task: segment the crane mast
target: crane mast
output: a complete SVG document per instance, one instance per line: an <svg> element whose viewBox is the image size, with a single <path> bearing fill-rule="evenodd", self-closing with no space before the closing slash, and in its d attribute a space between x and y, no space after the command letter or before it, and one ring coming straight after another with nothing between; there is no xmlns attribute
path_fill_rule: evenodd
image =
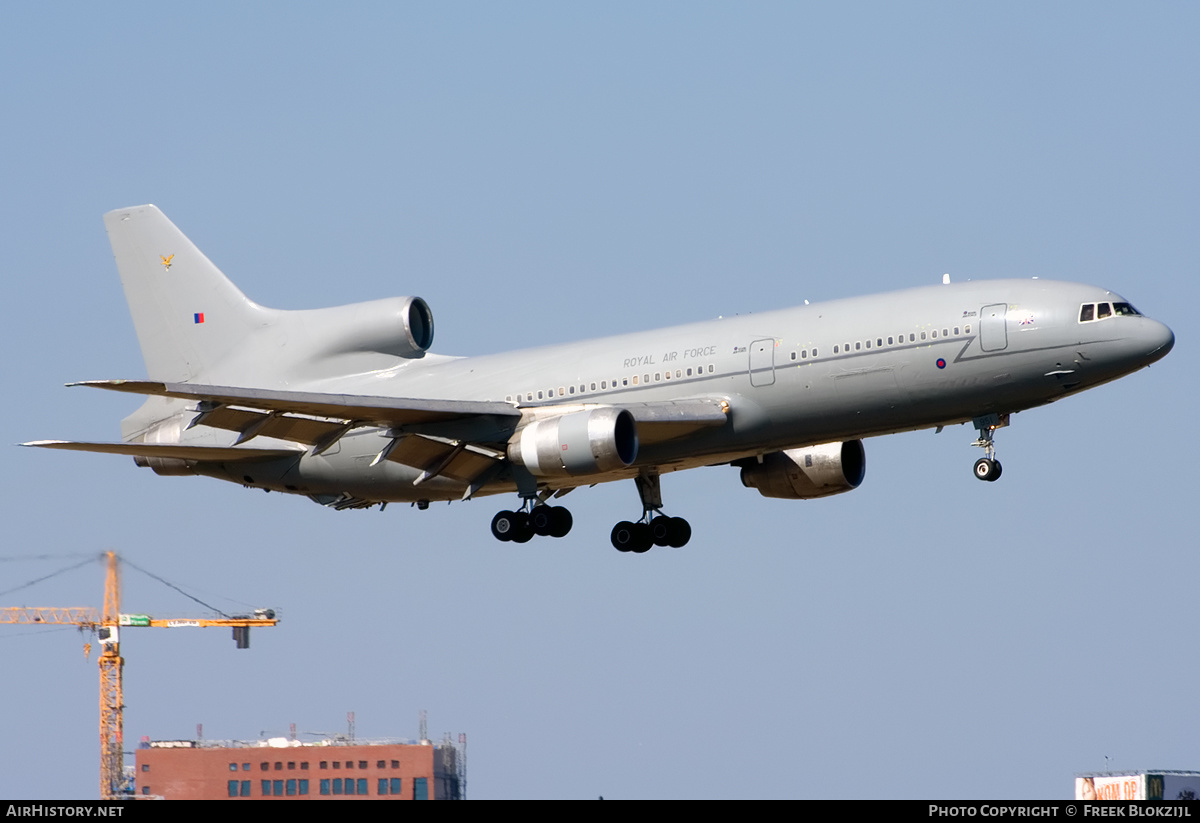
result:
<svg viewBox="0 0 1200 823"><path fill-rule="evenodd" d="M103 800L116 797L123 779L123 688L122 677L124 660L120 655L118 626L120 622L120 576L115 552L109 550L106 554L106 575L103 614L98 634L102 649L99 660L100 676L100 742L101 748L100 795Z"/></svg>

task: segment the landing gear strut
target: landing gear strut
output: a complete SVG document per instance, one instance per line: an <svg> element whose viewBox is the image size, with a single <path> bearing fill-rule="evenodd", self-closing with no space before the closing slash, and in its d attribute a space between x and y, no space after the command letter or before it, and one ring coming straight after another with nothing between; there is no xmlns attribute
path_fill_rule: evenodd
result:
<svg viewBox="0 0 1200 823"><path fill-rule="evenodd" d="M644 514L638 522L622 521L615 525L611 534L611 541L614 547L623 552L644 553L654 546L679 548L687 544L691 536L691 525L683 518L665 516L661 511L662 506L660 478L657 472L643 471L635 479Z"/></svg>
<svg viewBox="0 0 1200 823"><path fill-rule="evenodd" d="M998 415L993 414L984 417L976 418L973 422L974 427L979 431L979 438L971 445L983 448L986 456L976 461L973 468L973 473L977 479L990 482L998 480L1002 473L1002 467L999 461L995 459L994 431L1009 424L1009 414Z"/></svg>

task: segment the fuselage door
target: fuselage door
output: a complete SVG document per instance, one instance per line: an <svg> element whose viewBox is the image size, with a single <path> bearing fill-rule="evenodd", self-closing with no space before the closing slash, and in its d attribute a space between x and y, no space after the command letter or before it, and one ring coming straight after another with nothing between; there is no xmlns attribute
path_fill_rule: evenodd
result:
<svg viewBox="0 0 1200 823"><path fill-rule="evenodd" d="M772 337L751 342L749 349L749 373L752 386L765 386L772 385L775 381L773 357L774 359L775 341Z"/></svg>
<svg viewBox="0 0 1200 823"><path fill-rule="evenodd" d="M983 307L980 312L980 348L986 352L1003 351L1007 346L1006 322L1005 318L1006 314L1007 304L992 304Z"/></svg>

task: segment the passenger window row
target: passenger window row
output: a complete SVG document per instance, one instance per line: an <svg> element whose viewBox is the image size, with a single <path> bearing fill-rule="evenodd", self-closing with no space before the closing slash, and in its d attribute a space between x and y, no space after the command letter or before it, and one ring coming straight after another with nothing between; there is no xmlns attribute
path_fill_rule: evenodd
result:
<svg viewBox="0 0 1200 823"><path fill-rule="evenodd" d="M893 346L930 340L944 339L971 334L971 326L967 325L963 327L945 327L940 330L936 329L918 332L901 333L895 336L879 337L851 343L835 344L832 350L834 354L840 354ZM796 360L796 353L792 352L791 360ZM801 350L801 359L803 359L804 350Z"/></svg>
<svg viewBox="0 0 1200 823"><path fill-rule="evenodd" d="M715 365L709 364L705 366L692 367L627 376L611 380L602 380L568 386L519 393L505 396L505 402L533 402L539 400L577 396L628 387L681 379L715 373Z"/></svg>

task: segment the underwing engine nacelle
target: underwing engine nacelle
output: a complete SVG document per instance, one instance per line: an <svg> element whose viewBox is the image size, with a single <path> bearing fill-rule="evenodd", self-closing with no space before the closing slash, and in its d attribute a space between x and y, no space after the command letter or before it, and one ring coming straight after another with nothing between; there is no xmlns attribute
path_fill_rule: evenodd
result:
<svg viewBox="0 0 1200 823"><path fill-rule="evenodd" d="M535 476L576 476L597 474L629 467L637 457L638 439L635 420L629 411L610 407L600 407L531 422L519 431L508 444L509 459L522 465Z"/></svg>
<svg viewBox="0 0 1200 823"><path fill-rule="evenodd" d="M191 464L187 461L176 458L139 456L134 458L135 464L143 468L150 468L159 476L184 476L197 474ZM179 444L182 430L182 418L176 415L158 422L141 438L141 442L156 444Z"/></svg>
<svg viewBox="0 0 1200 823"><path fill-rule="evenodd" d="M744 465L741 472L741 479L744 486L757 489L763 496L786 499L812 499L846 492L858 488L865 476L865 451L861 440L848 441L769 453L763 456L762 461Z"/></svg>

